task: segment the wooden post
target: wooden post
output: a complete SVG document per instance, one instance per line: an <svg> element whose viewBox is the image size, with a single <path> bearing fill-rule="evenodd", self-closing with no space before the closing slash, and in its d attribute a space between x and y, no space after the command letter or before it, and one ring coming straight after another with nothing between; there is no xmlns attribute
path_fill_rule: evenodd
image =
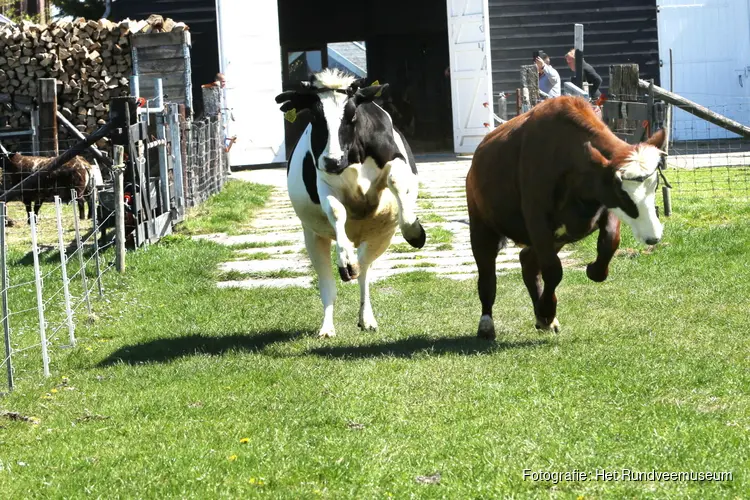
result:
<svg viewBox="0 0 750 500"><path fill-rule="evenodd" d="M43 156L51 156L50 152L54 152L54 156L59 156L57 121L57 108L56 79L52 78L43 78L39 80L38 95L39 117L40 151Z"/></svg>
<svg viewBox="0 0 750 500"><path fill-rule="evenodd" d="M125 233L124 214L125 210L124 203L124 185L123 178L125 166L124 163L124 147L121 145L114 145L114 165L113 169L114 177L115 228L115 250L116 254L115 265L118 272L123 273L125 269Z"/></svg>
<svg viewBox="0 0 750 500"><path fill-rule="evenodd" d="M516 114L519 115L522 113L522 96L521 89L517 87L516 92Z"/></svg>
<svg viewBox="0 0 750 500"><path fill-rule="evenodd" d="M583 24L574 24L574 37L575 59L575 78L574 82L579 88L584 89L583 82L583 53L584 49L583 42Z"/></svg>
<svg viewBox="0 0 750 500"><path fill-rule="evenodd" d="M636 101L639 93L639 68L638 64L623 64L621 65L614 65L610 66L610 92L617 100L628 101Z"/></svg>
<svg viewBox="0 0 750 500"><path fill-rule="evenodd" d="M525 65L521 67L521 87L528 89L529 106L532 107L538 103L539 99L539 73L536 65Z"/></svg>
<svg viewBox="0 0 750 500"><path fill-rule="evenodd" d="M204 112L205 116L210 117L218 116L221 112L221 87L202 87L202 95L204 106Z"/></svg>

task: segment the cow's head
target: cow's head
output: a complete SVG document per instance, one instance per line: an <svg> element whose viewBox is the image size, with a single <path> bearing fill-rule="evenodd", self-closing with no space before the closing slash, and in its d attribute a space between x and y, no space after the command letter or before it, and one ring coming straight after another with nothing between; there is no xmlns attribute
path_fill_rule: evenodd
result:
<svg viewBox="0 0 750 500"><path fill-rule="evenodd" d="M650 137L646 142L625 148L621 151L616 152L609 161L601 153L589 143L585 144L586 153L590 161L599 167L606 167L601 200L620 220L626 222L631 228L635 238L645 244L652 245L659 242L663 233L663 227L657 215L655 203L655 198L660 176L664 177L661 170L664 153L665 133L663 128Z"/></svg>
<svg viewBox="0 0 750 500"><path fill-rule="evenodd" d="M356 132L360 127L361 115L358 111L359 106L374 100L387 90L388 84L363 87L364 81L335 69L327 69L312 76L309 81L302 82L301 89L283 92L276 97L276 102L282 104L280 109L285 112L308 110L312 126L311 148L313 153L316 168L333 173L338 173L350 164L364 161L365 152Z"/></svg>

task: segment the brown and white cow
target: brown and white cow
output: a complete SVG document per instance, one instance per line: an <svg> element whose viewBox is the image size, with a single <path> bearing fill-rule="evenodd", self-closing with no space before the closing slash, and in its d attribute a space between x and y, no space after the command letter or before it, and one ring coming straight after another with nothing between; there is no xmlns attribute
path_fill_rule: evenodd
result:
<svg viewBox="0 0 750 500"><path fill-rule="evenodd" d="M492 310L496 293L496 256L508 239L524 247L520 254L523 278L533 303L537 328L558 331L555 289L561 281L563 273L558 253L565 244L580 240L598 229L597 259L587 266L587 277L599 283L607 278L609 264L620 242L620 219L628 224L637 240L648 245L656 244L661 238L663 230L655 209L655 195L661 170L665 133L661 129L644 143L630 145L615 136L597 116L585 99L565 96L545 101L528 112L512 119L490 132L476 149L466 183L472 249L479 273L478 288L482 309L477 335L489 339L495 338Z"/></svg>

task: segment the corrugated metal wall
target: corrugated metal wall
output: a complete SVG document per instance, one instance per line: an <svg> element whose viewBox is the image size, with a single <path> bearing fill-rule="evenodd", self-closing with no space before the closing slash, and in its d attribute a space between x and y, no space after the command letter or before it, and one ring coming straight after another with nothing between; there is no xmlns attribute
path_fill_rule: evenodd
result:
<svg viewBox="0 0 750 500"><path fill-rule="evenodd" d="M190 27L192 47L191 51L192 67L193 99L195 107L195 112L200 112L202 107L201 90L201 85L213 82L216 74L219 70L219 62L216 13L215 0L120 0L112 3L111 20L118 21L127 18L140 20L145 19L152 14L158 14L172 19L179 22L184 22Z"/></svg>
<svg viewBox="0 0 750 500"><path fill-rule="evenodd" d="M609 65L638 62L642 79L654 78L659 85L659 60L656 0L567 0L548 1L530 0L489 0L490 29L493 79L493 93L512 93L508 108L510 113L515 114L515 89L520 86L520 65L532 64L532 51L543 50L550 55L552 64L559 72L563 81L571 79L573 73L566 65L564 55L574 44L574 23L584 23L584 46L585 60L590 63L603 78L603 89L609 85Z"/></svg>

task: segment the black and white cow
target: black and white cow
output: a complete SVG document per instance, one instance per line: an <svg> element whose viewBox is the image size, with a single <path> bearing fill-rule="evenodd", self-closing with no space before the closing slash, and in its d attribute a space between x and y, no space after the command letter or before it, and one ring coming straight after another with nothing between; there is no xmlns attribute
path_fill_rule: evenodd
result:
<svg viewBox="0 0 750 500"><path fill-rule="evenodd" d="M423 248L426 239L424 230L416 215L418 189L417 170L412 153L403 135L394 126L390 116L373 100L388 88L388 84L362 87L363 81L336 70L327 69L314 75L297 90L284 92L275 98L284 112L308 110L311 121L296 144L290 159L287 175L288 192L294 209L302 224L307 251L318 276L320 293L324 311L324 317L319 336L334 337L333 307L336 295L336 285L331 266L331 240L335 241L339 273L343 281L358 279L360 287L359 327L366 331L376 331L377 327L370 300L368 274L369 267L387 249L398 225L407 242L416 248Z"/></svg>

